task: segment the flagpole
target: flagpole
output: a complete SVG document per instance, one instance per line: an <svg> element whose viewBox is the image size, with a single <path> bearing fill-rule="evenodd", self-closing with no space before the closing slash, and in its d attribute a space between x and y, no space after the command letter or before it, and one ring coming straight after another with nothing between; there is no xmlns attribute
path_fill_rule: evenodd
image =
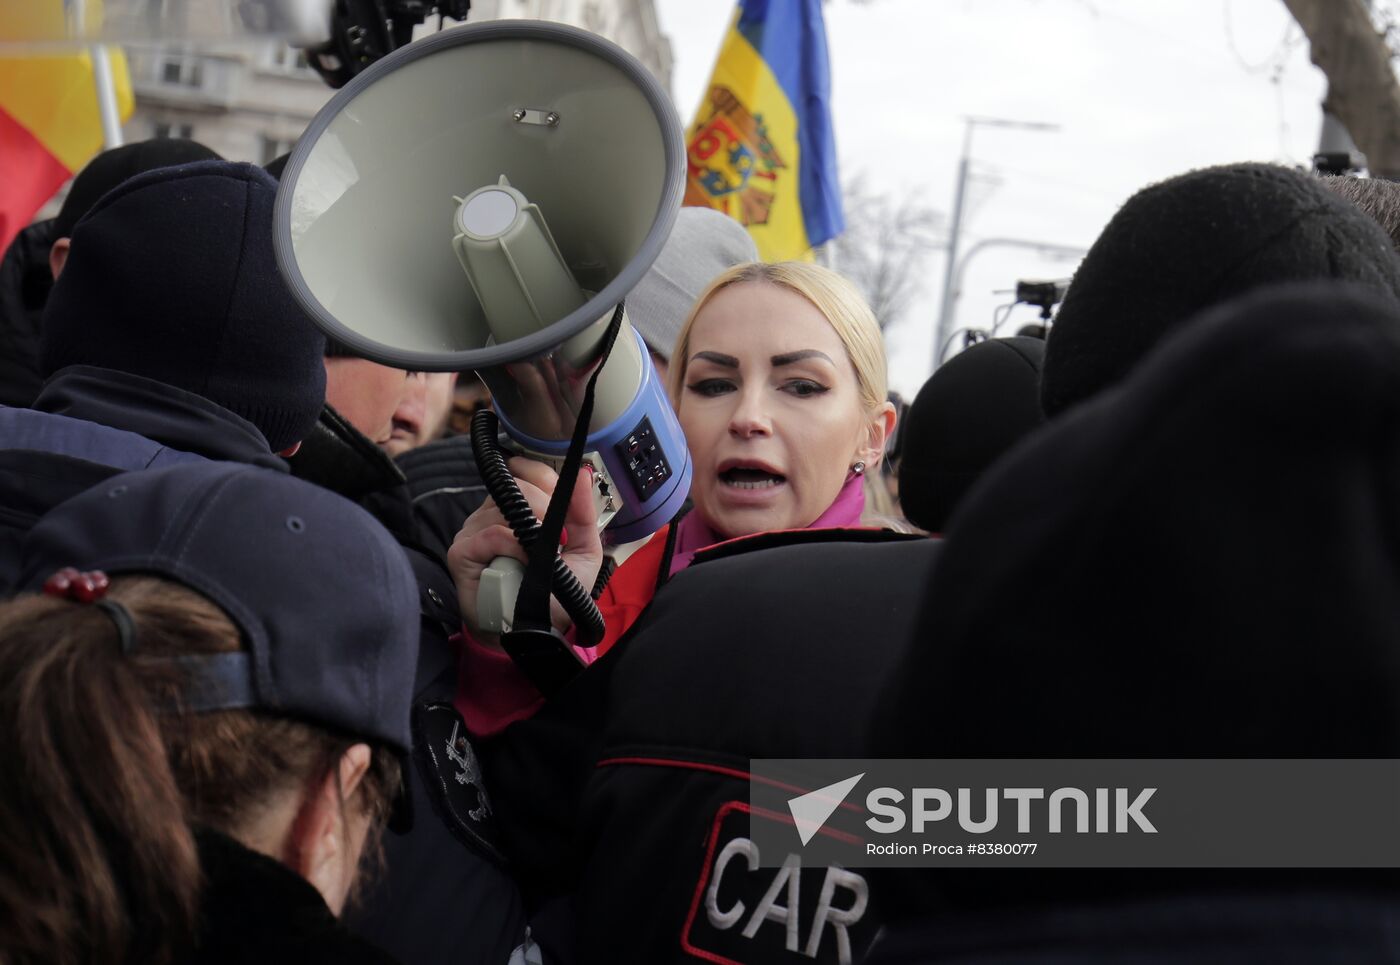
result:
<svg viewBox="0 0 1400 965"><path fill-rule="evenodd" d="M123 145L120 117L109 51L104 44L90 44L88 49L94 77L98 110L101 121L105 148L109 149ZM79 40L86 37L85 10L85 0L73 0L70 15L73 32Z"/></svg>
<svg viewBox="0 0 1400 965"><path fill-rule="evenodd" d="M104 148L109 149L121 146L123 142L119 110L112 71L110 54L106 45L96 44L89 48L96 86L96 92L104 139Z"/></svg>

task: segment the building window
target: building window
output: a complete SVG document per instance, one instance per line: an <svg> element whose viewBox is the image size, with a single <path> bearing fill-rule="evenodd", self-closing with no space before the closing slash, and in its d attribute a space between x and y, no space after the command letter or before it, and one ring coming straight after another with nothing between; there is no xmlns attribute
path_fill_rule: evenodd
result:
<svg viewBox="0 0 1400 965"><path fill-rule="evenodd" d="M310 72L310 67L305 50L292 47L284 43L277 43L268 48L263 62L271 69L291 73L299 73Z"/></svg>
<svg viewBox="0 0 1400 965"><path fill-rule="evenodd" d="M198 57L167 56L161 65L160 78L163 83L173 85L200 88L203 84L203 63Z"/></svg>
<svg viewBox="0 0 1400 965"><path fill-rule="evenodd" d="M193 125L188 123L156 122L153 127L153 137L158 138L170 138L193 139Z"/></svg>

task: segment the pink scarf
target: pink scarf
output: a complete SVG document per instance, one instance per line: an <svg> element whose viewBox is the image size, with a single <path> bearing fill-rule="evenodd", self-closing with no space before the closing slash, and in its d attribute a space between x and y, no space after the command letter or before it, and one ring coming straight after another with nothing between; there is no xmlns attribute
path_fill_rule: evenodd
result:
<svg viewBox="0 0 1400 965"><path fill-rule="evenodd" d="M860 527L865 505L863 477L853 475L848 478L832 504L816 520L804 529ZM688 566L697 552L725 539L700 520L698 514L692 511L686 515L678 525L676 545L670 568L671 575Z"/></svg>

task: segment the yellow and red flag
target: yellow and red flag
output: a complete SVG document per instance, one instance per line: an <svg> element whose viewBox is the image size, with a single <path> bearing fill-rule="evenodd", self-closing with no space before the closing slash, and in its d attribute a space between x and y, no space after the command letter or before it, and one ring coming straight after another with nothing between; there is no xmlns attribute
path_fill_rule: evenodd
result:
<svg viewBox="0 0 1400 965"><path fill-rule="evenodd" d="M103 132L92 59L87 53L45 52L41 55L10 56L10 49L0 51L0 254L69 177L81 169L103 146ZM65 36L66 4L61 0L27 0L0 4L0 36L7 44ZM120 119L129 118L134 104L127 63L120 50L113 48L109 55ZM85 22L92 28L100 26L100 2L87 0Z"/></svg>
<svg viewBox="0 0 1400 965"><path fill-rule="evenodd" d="M688 139L688 183L684 204L715 207L747 226L763 259L769 261L809 257L811 249L838 235L845 228L830 107L830 69L820 0L741 0Z"/></svg>

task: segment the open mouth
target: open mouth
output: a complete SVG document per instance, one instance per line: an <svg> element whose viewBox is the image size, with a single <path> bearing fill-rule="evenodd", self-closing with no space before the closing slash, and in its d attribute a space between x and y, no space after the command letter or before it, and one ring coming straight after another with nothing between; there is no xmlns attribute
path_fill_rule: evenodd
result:
<svg viewBox="0 0 1400 965"><path fill-rule="evenodd" d="M762 469L750 467L732 467L719 473L720 479L725 485L740 489L754 490L775 487L787 481L785 476Z"/></svg>

